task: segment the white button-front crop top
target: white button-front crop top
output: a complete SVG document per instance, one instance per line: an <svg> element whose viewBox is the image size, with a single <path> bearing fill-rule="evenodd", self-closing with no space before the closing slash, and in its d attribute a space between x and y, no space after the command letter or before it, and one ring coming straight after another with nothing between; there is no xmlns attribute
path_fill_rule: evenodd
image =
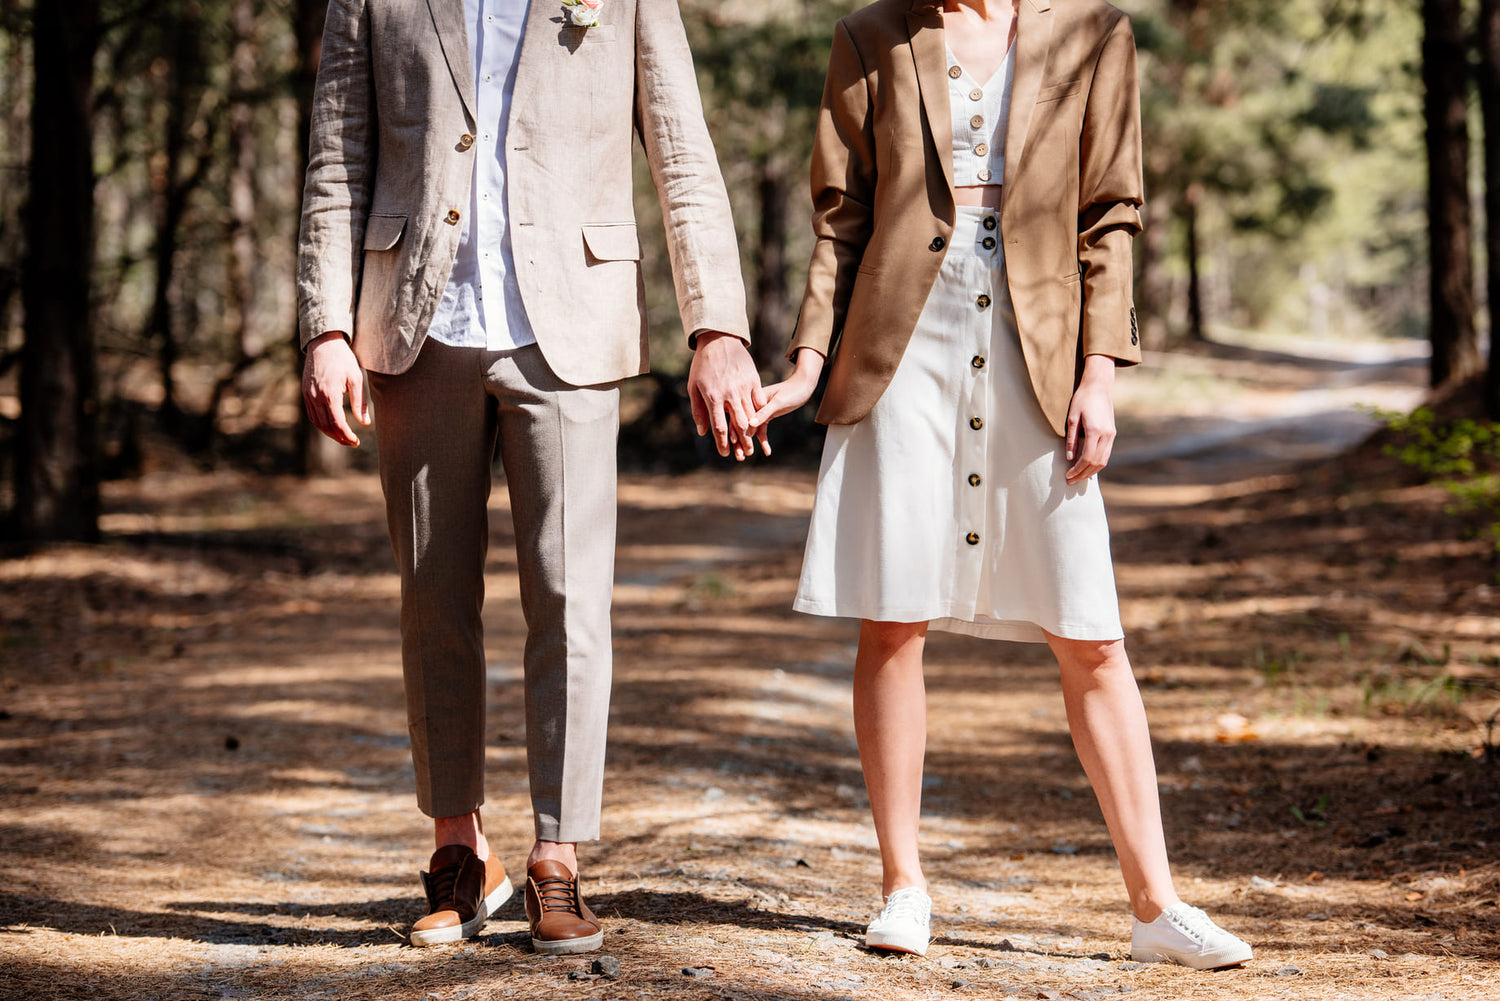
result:
<svg viewBox="0 0 1500 1001"><path fill-rule="evenodd" d="M1014 44L1007 52L1003 63L983 85L975 81L956 59L950 48L947 52L950 106L952 118L954 186L967 186L1002 183L1007 124L1014 71Z"/></svg>

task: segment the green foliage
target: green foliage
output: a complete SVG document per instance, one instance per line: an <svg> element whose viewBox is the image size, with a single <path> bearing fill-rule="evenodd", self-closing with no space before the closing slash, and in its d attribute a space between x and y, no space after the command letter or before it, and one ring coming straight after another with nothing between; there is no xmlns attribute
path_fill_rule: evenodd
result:
<svg viewBox="0 0 1500 1001"><path fill-rule="evenodd" d="M1458 501L1447 510L1452 514L1480 511L1494 517L1486 531L1493 541L1496 552L1500 552L1500 424L1464 418L1439 423L1432 409L1423 407L1409 414L1381 411L1377 415L1403 439L1384 448L1385 453L1420 471L1431 480L1440 483Z"/></svg>

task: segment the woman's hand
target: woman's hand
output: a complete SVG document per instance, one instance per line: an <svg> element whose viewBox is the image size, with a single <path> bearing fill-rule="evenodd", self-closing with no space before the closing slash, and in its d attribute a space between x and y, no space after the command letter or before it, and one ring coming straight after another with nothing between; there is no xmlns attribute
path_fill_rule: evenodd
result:
<svg viewBox="0 0 1500 1001"><path fill-rule="evenodd" d="M1094 354L1086 357L1083 375L1071 401L1066 426L1066 459L1072 463L1064 476L1069 486L1078 483L1098 473L1107 466L1116 434L1112 395L1116 363L1114 359L1106 355Z"/></svg>
<svg viewBox="0 0 1500 1001"><path fill-rule="evenodd" d="M815 350L804 348L797 352L796 363L793 373L785 380L762 389L764 400L751 418L752 434L760 441L764 454L769 455L771 450L765 433L770 420L796 410L809 400L816 387L824 362L824 357Z"/></svg>

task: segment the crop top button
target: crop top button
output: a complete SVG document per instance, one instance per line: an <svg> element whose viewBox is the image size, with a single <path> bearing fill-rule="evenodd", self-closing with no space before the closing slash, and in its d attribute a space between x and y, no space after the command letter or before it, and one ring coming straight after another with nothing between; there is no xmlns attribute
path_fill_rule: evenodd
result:
<svg viewBox="0 0 1500 1001"><path fill-rule="evenodd" d="M960 78L963 72L960 66L955 65L948 68L948 74L950 78L956 80Z"/></svg>

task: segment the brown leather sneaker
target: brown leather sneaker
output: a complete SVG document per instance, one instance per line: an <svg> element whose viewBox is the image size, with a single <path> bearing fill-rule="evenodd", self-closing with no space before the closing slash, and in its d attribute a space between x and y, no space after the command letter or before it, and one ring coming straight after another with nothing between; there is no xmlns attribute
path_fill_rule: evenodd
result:
<svg viewBox="0 0 1500 1001"><path fill-rule="evenodd" d="M472 849L464 845L449 845L436 850L429 862L429 871L420 873L429 905L428 914L413 925L410 940L413 946L427 946L463 940L476 935L491 914L512 895L513 889L502 865L493 854L482 862Z"/></svg>
<svg viewBox="0 0 1500 1001"><path fill-rule="evenodd" d="M600 922L581 899L576 879L563 863L544 859L528 867L524 901L530 926L532 946L536 952L550 955L588 952L600 948L603 936Z"/></svg>

